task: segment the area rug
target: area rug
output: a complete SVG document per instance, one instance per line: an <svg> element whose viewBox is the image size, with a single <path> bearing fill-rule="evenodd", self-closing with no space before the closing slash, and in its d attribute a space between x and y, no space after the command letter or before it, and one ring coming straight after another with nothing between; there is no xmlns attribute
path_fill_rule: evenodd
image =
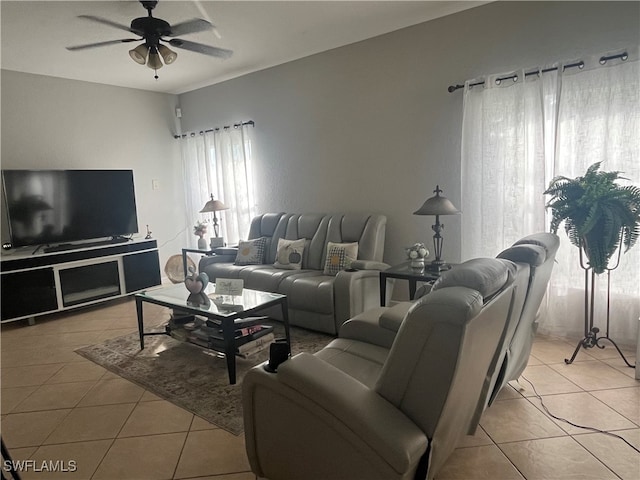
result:
<svg viewBox="0 0 640 480"><path fill-rule="evenodd" d="M237 357L237 383L230 386L225 358L221 355L190 343L179 341L167 335L145 336L145 350L140 350L139 337L137 332L76 350L78 354L135 383L161 397L236 435L243 433L241 392L243 377L249 369L268 360L268 348L246 359ZM332 340L330 336L291 326L292 353L306 352L315 353ZM280 322L272 322L276 338L284 336L284 328Z"/></svg>

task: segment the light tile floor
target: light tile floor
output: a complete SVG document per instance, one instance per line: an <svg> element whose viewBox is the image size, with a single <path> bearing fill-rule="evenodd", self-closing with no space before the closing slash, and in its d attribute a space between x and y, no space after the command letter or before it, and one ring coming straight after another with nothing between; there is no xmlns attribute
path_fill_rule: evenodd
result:
<svg viewBox="0 0 640 480"><path fill-rule="evenodd" d="M131 300L121 300L96 307L39 318L33 326L18 322L1 325L1 397L2 435L15 460L34 460L38 466L44 461L60 460L67 468L72 460L78 468L73 472L23 472L23 478L55 479L134 480L185 479L254 480L245 454L243 437L231 434L80 357L74 349L137 330L134 304ZM528 383L522 380L503 390L496 401L484 414L477 434L466 438L437 475L437 480L458 479L640 479L640 455L618 438L577 428L549 417ZM578 423L614 431L640 449L640 382L634 379L634 370L626 367L613 347L581 351L573 365L565 365L563 359L572 353L577 340L537 337L529 364L523 376L534 384L549 409L557 415ZM149 305L145 310L145 324L160 323L166 319L166 310ZM627 358L633 361L636 353L630 349L623 349Z"/></svg>

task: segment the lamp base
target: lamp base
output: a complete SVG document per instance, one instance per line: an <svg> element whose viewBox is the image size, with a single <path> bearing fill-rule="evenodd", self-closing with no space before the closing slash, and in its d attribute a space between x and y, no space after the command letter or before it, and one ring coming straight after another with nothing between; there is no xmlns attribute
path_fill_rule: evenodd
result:
<svg viewBox="0 0 640 480"><path fill-rule="evenodd" d="M439 272L444 271L451 269L451 265L448 264L442 261L433 261L430 263L426 263L425 265L425 269L429 271L435 272Z"/></svg>

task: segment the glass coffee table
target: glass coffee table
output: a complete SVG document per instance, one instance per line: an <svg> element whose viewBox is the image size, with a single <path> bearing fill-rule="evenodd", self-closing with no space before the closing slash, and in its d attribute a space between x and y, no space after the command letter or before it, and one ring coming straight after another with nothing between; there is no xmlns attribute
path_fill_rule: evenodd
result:
<svg viewBox="0 0 640 480"><path fill-rule="evenodd" d="M247 289L243 289L242 294L234 296L219 296L215 294L215 284L208 284L204 291L204 295L197 297L189 293L184 284L175 284L135 294L136 307L141 349L144 349L144 337L152 335L168 335L168 331L144 332L144 325L143 306L145 302L167 307L191 314L205 317L219 323L224 341L224 349L228 370L230 384L236 384L235 320L248 317L266 308L279 305L281 309L289 355L291 351L287 299L286 295Z"/></svg>

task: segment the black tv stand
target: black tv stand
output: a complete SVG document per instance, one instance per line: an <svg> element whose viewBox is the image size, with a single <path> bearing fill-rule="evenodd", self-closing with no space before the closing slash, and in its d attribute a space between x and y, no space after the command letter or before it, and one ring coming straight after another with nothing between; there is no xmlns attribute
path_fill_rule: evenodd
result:
<svg viewBox="0 0 640 480"><path fill-rule="evenodd" d="M18 252L2 256L0 268L1 286L0 320L4 322L28 319L31 324L37 316L93 304L125 296L161 284L161 279L157 240L133 239L124 243L121 237L118 243L109 244L104 242L91 248L82 248L85 244L77 243L72 250L36 255L28 251Z"/></svg>
<svg viewBox="0 0 640 480"><path fill-rule="evenodd" d="M44 253L51 253L92 247L119 244L128 242L129 238L117 236L110 239L92 242L73 244L75 243L66 243L50 246L44 247L43 250Z"/></svg>

